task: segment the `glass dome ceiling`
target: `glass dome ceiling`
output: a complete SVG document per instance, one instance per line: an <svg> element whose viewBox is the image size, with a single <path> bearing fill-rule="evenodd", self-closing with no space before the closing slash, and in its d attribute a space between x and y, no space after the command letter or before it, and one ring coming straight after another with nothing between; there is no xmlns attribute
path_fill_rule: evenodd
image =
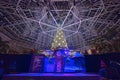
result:
<svg viewBox="0 0 120 80"><path fill-rule="evenodd" d="M6 35L16 42L18 45L22 46L34 47L40 49L50 49L58 28L59 28L59 24L61 24L61 29L63 32L69 49L76 49L85 50L90 48L90 43L94 42L95 39L100 37L100 40L105 41L108 39L114 39L119 37L120 25L120 1L118 0L1 0L0 3L0 32ZM107 38L107 39L102 36L106 35L110 38ZM21 44L23 43L27 43L25 45Z"/></svg>

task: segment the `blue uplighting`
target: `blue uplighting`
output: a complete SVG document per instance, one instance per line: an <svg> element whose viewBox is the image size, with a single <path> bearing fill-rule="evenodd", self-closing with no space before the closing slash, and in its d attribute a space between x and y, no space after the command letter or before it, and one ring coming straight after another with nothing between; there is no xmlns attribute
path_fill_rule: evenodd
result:
<svg viewBox="0 0 120 80"><path fill-rule="evenodd" d="M63 62L65 63L62 64L63 70L62 72L85 72L86 71L85 64L84 56L78 52L77 51L74 55L74 57L70 57L68 56L63 58ZM44 60L44 72L56 72L56 68L55 70L56 66L55 68L56 64L56 57L52 58L50 58L46 57ZM61 51L63 55L64 54L68 54L68 51Z"/></svg>

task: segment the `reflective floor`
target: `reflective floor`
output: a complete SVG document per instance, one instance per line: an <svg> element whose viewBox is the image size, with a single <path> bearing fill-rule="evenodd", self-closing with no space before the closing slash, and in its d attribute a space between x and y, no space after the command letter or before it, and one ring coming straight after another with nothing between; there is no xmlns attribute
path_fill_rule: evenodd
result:
<svg viewBox="0 0 120 80"><path fill-rule="evenodd" d="M89 73L22 73L20 74L7 74L3 76L98 76L100 75Z"/></svg>

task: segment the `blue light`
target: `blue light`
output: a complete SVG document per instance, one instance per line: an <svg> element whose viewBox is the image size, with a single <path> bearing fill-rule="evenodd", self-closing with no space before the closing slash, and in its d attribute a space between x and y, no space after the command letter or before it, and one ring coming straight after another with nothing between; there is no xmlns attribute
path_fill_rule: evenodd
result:
<svg viewBox="0 0 120 80"><path fill-rule="evenodd" d="M62 67L65 69L61 72L85 72L86 68L85 67L85 62L84 57L80 52L76 52L74 56L74 58L67 56L68 57L63 57L63 62L62 60L63 64ZM56 72L56 57L52 58L50 58L46 57L44 61L44 72ZM62 56L64 54L69 55L67 54L71 51L65 50L63 50L58 52L61 52Z"/></svg>

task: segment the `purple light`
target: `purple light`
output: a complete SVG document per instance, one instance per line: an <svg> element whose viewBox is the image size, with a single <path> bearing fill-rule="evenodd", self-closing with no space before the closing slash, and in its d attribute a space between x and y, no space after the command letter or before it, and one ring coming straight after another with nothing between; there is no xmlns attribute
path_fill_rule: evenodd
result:
<svg viewBox="0 0 120 80"><path fill-rule="evenodd" d="M64 52L67 54L67 51Z"/></svg>

